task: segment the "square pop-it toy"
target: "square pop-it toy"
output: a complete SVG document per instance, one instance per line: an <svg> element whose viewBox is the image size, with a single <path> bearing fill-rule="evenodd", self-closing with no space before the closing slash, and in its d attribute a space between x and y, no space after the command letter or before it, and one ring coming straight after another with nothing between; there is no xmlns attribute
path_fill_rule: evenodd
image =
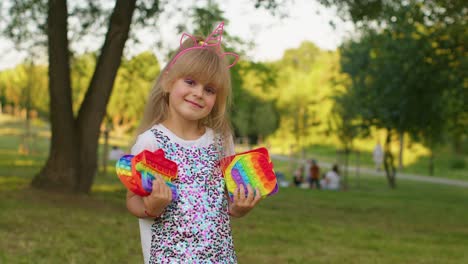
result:
<svg viewBox="0 0 468 264"><path fill-rule="evenodd" d="M159 149L154 152L152 152L145 150L137 155L124 155L116 162L116 169L117 175L121 181L129 190L138 195L143 196L149 195L152 191L152 182L155 178L155 173L161 175L167 185L171 188L173 201L178 199L176 187L173 182L177 177L177 163L165 158L164 150Z"/></svg>
<svg viewBox="0 0 468 264"><path fill-rule="evenodd" d="M273 168L273 164L270 159L267 148L258 148L249 151L226 157L220 161L221 167L229 195L232 199L234 193L240 184L245 187L249 184L253 189L258 188L262 197L264 197L275 194L278 190L277 180Z"/></svg>

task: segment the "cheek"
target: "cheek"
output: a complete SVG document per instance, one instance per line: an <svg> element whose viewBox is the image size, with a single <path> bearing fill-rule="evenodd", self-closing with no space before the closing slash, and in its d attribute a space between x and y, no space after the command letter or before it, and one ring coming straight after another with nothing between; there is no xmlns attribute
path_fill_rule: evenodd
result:
<svg viewBox="0 0 468 264"><path fill-rule="evenodd" d="M209 98L206 102L206 104L210 111L212 110L216 102L216 96L211 97L213 98Z"/></svg>
<svg viewBox="0 0 468 264"><path fill-rule="evenodd" d="M183 89L174 89L170 92L170 96L172 100L181 100L185 95Z"/></svg>

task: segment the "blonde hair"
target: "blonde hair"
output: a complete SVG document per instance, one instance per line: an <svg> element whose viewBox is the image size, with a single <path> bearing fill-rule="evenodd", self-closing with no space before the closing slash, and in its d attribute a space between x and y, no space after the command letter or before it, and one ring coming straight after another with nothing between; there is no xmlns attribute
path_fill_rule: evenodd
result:
<svg viewBox="0 0 468 264"><path fill-rule="evenodd" d="M189 77L202 84L212 86L216 88L216 101L214 107L207 117L200 121L200 125L208 127L214 130L215 134L219 134L222 138L222 146L220 146L226 154L234 150L231 149L232 132L227 112L230 106L232 90L230 73L228 68L228 64L224 57L220 57L216 47L208 47L201 49L193 49L184 53L173 62L174 58L183 50L194 46L194 42L191 38L187 38L171 58L162 71L151 90L145 107L143 117L135 135L138 135L149 129L156 124L163 122L167 118L169 106L169 92L171 87L178 79L182 78ZM204 40L200 37L195 37L197 42Z"/></svg>

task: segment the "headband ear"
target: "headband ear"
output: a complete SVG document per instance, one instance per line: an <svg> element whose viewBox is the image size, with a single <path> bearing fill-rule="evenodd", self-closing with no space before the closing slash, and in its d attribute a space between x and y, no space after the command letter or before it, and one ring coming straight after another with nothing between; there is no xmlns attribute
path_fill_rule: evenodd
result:
<svg viewBox="0 0 468 264"><path fill-rule="evenodd" d="M226 58L226 59L228 63L228 68L230 68L232 67L237 63L239 59L239 55L231 52L226 52L222 54L221 57Z"/></svg>
<svg viewBox="0 0 468 264"><path fill-rule="evenodd" d="M206 49L210 47L215 49L217 54L222 58L226 58L228 64L228 68L232 67L236 64L239 59L239 55L231 52L226 52L221 54L221 44L223 32L224 22L221 22L204 41L198 42L195 37L186 33L183 33L180 39L180 48L179 53L175 55L175 56L166 68L166 74L172 66L180 56L187 52L191 50L198 49ZM193 42L193 46L182 49L183 43L185 40L186 42L188 37Z"/></svg>
<svg viewBox="0 0 468 264"><path fill-rule="evenodd" d="M195 37L186 33L183 33L180 40L180 47L182 47L183 42L188 38L190 38L193 42L193 46L197 46L198 45L197 41Z"/></svg>
<svg viewBox="0 0 468 264"><path fill-rule="evenodd" d="M221 45L223 32L224 22L221 22L212 32L205 40L206 45L212 46ZM208 44L209 43L211 44Z"/></svg>

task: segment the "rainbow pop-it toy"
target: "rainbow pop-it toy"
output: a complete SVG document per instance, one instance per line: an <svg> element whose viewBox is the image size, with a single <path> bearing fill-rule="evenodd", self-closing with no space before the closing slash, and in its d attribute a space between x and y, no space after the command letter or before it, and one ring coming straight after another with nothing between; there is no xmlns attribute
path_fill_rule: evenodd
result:
<svg viewBox="0 0 468 264"><path fill-rule="evenodd" d="M138 195L143 196L149 195L152 191L152 182L155 178L156 173L162 176L166 184L171 188L172 194L172 200L177 200L178 197L176 188L173 182L177 177L177 163L165 158L164 152L161 148L153 152L145 150L137 155L124 155L116 162L116 169L117 175L121 181L129 190Z"/></svg>
<svg viewBox="0 0 468 264"><path fill-rule="evenodd" d="M247 185L250 185L253 189L258 188L262 197L264 197L275 194L278 190L277 180L273 169L273 165L270 159L268 152L266 148L260 148L227 157L221 160L221 166L229 195L232 200L233 194L239 185L243 185L245 189Z"/></svg>

